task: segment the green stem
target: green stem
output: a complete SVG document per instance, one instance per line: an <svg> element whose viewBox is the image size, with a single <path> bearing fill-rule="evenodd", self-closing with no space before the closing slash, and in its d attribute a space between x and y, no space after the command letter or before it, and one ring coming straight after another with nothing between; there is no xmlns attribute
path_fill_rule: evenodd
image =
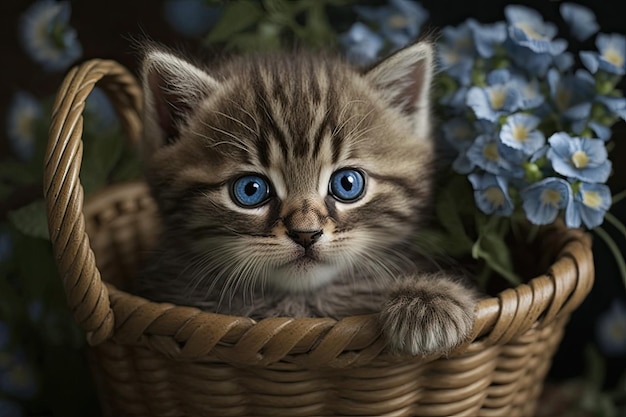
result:
<svg viewBox="0 0 626 417"><path fill-rule="evenodd" d="M609 212L605 212L605 219L613 226L626 238L626 227L619 219Z"/></svg>
<svg viewBox="0 0 626 417"><path fill-rule="evenodd" d="M600 227L596 227L593 231L602 239L607 246L609 250L613 256L616 262L621 276L626 289L626 263L622 254L619 248L615 242L611 237L605 230Z"/></svg>
<svg viewBox="0 0 626 417"><path fill-rule="evenodd" d="M538 235L540 230L540 226L534 224L529 228L528 233L526 239L526 244L530 244L534 242Z"/></svg>
<svg viewBox="0 0 626 417"><path fill-rule="evenodd" d="M483 267L478 273L476 277L476 282L478 286L481 290L486 291L487 289L488 283L493 271L487 263L485 262Z"/></svg>
<svg viewBox="0 0 626 417"><path fill-rule="evenodd" d="M612 204L615 204L626 198L626 190L624 190L613 196L612 200Z"/></svg>

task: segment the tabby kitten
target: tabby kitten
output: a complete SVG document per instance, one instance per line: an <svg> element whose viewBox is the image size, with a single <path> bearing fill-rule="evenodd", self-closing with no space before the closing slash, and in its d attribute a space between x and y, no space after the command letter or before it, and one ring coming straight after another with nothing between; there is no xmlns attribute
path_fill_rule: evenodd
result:
<svg viewBox="0 0 626 417"><path fill-rule="evenodd" d="M152 45L145 50L142 76L145 94L145 130L143 147L147 178L161 214L164 229L160 243L139 280L139 293L153 300L200 307L209 311L260 318L274 316L312 317L327 316L338 318L356 314L379 313L381 326L393 350L423 355L450 351L467 337L473 324L474 294L456 277L444 272L428 272L414 242L429 212L434 176L429 93L433 70L433 46L422 41L397 52L364 73L338 58L303 52L233 58L212 68L195 64L167 50Z"/></svg>

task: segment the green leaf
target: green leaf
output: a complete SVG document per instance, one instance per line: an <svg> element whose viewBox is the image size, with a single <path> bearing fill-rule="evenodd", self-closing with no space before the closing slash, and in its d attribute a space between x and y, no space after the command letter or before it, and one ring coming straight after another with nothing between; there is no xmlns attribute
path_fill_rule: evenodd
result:
<svg viewBox="0 0 626 417"><path fill-rule="evenodd" d="M295 15L299 10L303 8L303 4L299 1L275 0L263 0L263 3L270 19L277 22L284 22L293 20Z"/></svg>
<svg viewBox="0 0 626 417"><path fill-rule="evenodd" d="M280 33L275 25L270 23L264 23L259 26L257 33L243 33L236 36L229 41L229 46L241 51L271 51L280 49L281 45Z"/></svg>
<svg viewBox="0 0 626 417"><path fill-rule="evenodd" d="M115 131L110 134L84 141L84 153L80 175L82 185L86 194L104 186L113 168L119 160L124 148L124 141L123 136L119 131Z"/></svg>
<svg viewBox="0 0 626 417"><path fill-rule="evenodd" d="M474 242L468 242L462 239L459 239L458 236L450 234L442 230L428 229L420 231L416 242L424 254L434 257L448 257L450 256L459 258L470 253Z"/></svg>
<svg viewBox="0 0 626 417"><path fill-rule="evenodd" d="M620 248L610 235L602 227L598 226L592 230L602 239L613 256L617 265L621 277L625 288L626 288L626 262ZM626 236L626 228L617 218L608 212L605 215L605 219L616 227L622 234Z"/></svg>
<svg viewBox="0 0 626 417"><path fill-rule="evenodd" d="M112 181L116 182L132 180L140 178L143 172L141 162L136 151L126 147L122 155L122 156L113 170L111 178Z"/></svg>
<svg viewBox="0 0 626 417"><path fill-rule="evenodd" d="M10 186L0 183L0 201L5 201L11 194L13 190Z"/></svg>
<svg viewBox="0 0 626 417"><path fill-rule="evenodd" d="M474 243L472 239L469 237L462 219L463 211L468 207L473 207L473 202L468 202L463 192L467 184L461 183L456 177L455 180L451 180L449 185L440 191L436 205L436 212L438 220L451 237L455 237L455 240L459 242L458 245L464 247L469 251Z"/></svg>
<svg viewBox="0 0 626 417"><path fill-rule="evenodd" d="M25 185L34 183L40 179L38 173L33 171L28 164L12 159L5 159L0 164L0 182L5 182L18 185Z"/></svg>
<svg viewBox="0 0 626 417"><path fill-rule="evenodd" d="M301 35L308 44L314 47L328 47L334 44L336 39L335 33L328 20L328 17L324 9L324 5L320 3L315 3L310 9L307 14L306 25L306 31Z"/></svg>
<svg viewBox="0 0 626 417"><path fill-rule="evenodd" d="M499 274L504 278L512 285L517 286L522 282L521 278L515 273L511 256L508 245L505 241L504 236L497 228L491 227L484 227L481 231L478 239L472 249L472 254L475 259L480 259L484 260L488 267Z"/></svg>
<svg viewBox="0 0 626 417"><path fill-rule="evenodd" d="M206 41L210 43L228 41L234 35L239 33L259 22L264 15L263 10L258 3L250 0L239 0L228 3L224 8L220 18L206 37Z"/></svg>
<svg viewBox="0 0 626 417"><path fill-rule="evenodd" d="M16 265L15 273L19 278L22 296L30 300L37 299L41 299L47 305L58 305L67 306L61 280L54 259L50 242L39 238L22 235L16 236L14 250L14 257ZM33 262L34 258L38 261Z"/></svg>
<svg viewBox="0 0 626 417"><path fill-rule="evenodd" d="M45 203L44 199L39 199L16 210L9 212L7 216L9 220L19 231L28 236L46 239L49 240L48 224L47 219Z"/></svg>

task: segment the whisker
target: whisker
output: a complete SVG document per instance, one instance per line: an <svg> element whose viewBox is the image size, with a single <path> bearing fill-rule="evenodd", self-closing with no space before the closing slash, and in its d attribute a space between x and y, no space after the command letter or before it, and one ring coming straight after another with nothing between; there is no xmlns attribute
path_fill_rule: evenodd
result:
<svg viewBox="0 0 626 417"><path fill-rule="evenodd" d="M226 118L238 124L249 131L250 132L256 137L257 136L257 132L248 126L247 124L236 118L220 111L214 110L211 111L216 114L217 114Z"/></svg>

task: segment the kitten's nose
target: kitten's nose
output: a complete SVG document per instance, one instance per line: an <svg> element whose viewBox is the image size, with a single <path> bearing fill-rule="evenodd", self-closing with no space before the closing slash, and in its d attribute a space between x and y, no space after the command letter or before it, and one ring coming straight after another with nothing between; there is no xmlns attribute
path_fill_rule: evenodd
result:
<svg viewBox="0 0 626 417"><path fill-rule="evenodd" d="M322 230L313 231L291 230L286 233L291 239L305 248L309 247L318 240L323 234Z"/></svg>

